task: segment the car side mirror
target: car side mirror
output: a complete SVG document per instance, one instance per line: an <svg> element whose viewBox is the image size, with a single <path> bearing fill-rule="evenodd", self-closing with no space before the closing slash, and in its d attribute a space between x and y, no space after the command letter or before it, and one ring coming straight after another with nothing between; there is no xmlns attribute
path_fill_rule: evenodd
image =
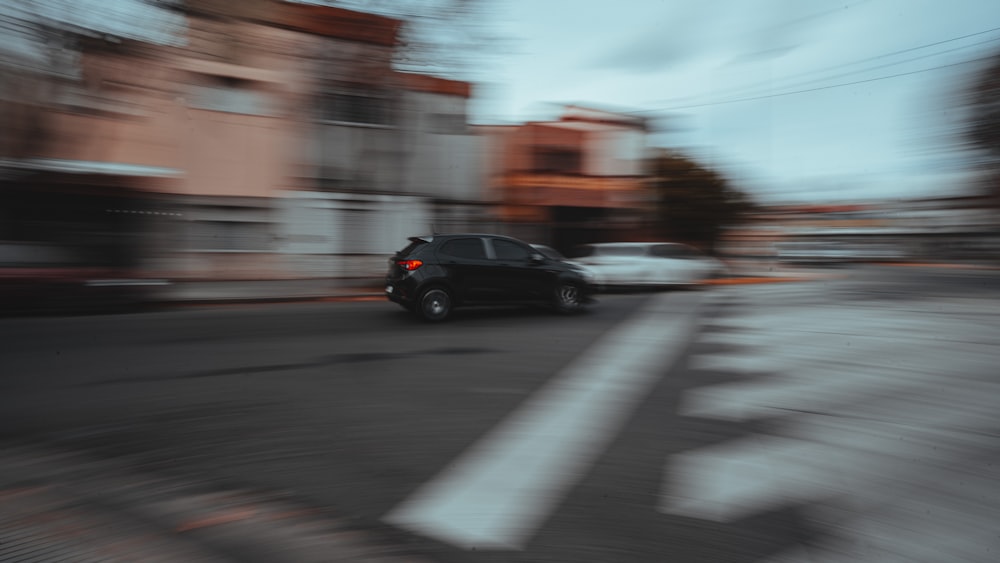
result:
<svg viewBox="0 0 1000 563"><path fill-rule="evenodd" d="M529 262L533 264L540 264L545 262L545 259L543 255L538 253L530 254Z"/></svg>

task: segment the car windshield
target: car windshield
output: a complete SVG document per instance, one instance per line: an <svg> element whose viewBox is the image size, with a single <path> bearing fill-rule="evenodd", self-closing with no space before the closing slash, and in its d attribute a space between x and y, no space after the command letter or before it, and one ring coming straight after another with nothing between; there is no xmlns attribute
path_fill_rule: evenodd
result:
<svg viewBox="0 0 1000 563"><path fill-rule="evenodd" d="M625 257L634 256L641 256L646 253L644 247L631 245L609 245L607 246L595 247L596 252L593 254L605 256L621 256Z"/></svg>
<svg viewBox="0 0 1000 563"><path fill-rule="evenodd" d="M652 255L665 258L697 258L702 256L701 252L692 247L680 244L660 244L652 248Z"/></svg>
<svg viewBox="0 0 1000 563"><path fill-rule="evenodd" d="M556 260L565 260L565 256L564 256L556 250L550 247L543 245L532 245L534 249L540 253L544 256L549 259Z"/></svg>

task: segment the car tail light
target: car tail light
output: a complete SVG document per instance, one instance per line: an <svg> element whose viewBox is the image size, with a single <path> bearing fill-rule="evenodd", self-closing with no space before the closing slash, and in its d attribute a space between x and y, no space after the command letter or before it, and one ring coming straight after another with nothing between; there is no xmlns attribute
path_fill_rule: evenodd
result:
<svg viewBox="0 0 1000 563"><path fill-rule="evenodd" d="M408 271L412 271L416 270L424 264L421 260L397 260L395 263L403 269Z"/></svg>

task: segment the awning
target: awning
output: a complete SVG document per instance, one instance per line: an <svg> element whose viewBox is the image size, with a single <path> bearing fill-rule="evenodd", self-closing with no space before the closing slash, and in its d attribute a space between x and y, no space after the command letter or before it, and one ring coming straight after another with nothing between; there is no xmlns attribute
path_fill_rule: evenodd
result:
<svg viewBox="0 0 1000 563"><path fill-rule="evenodd" d="M172 178L183 176L183 171L179 169L124 163L41 158L8 160L0 160L0 169L8 169L30 171L61 172L65 173L141 177Z"/></svg>

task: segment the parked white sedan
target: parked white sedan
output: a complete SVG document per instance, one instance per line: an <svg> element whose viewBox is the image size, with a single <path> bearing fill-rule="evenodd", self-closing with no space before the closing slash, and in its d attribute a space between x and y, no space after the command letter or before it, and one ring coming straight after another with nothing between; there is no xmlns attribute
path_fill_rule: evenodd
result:
<svg viewBox="0 0 1000 563"><path fill-rule="evenodd" d="M570 254L570 260L584 266L594 274L596 285L603 288L684 285L697 284L704 280L723 275L728 271L725 264L693 247L677 243L595 243L578 246Z"/></svg>

